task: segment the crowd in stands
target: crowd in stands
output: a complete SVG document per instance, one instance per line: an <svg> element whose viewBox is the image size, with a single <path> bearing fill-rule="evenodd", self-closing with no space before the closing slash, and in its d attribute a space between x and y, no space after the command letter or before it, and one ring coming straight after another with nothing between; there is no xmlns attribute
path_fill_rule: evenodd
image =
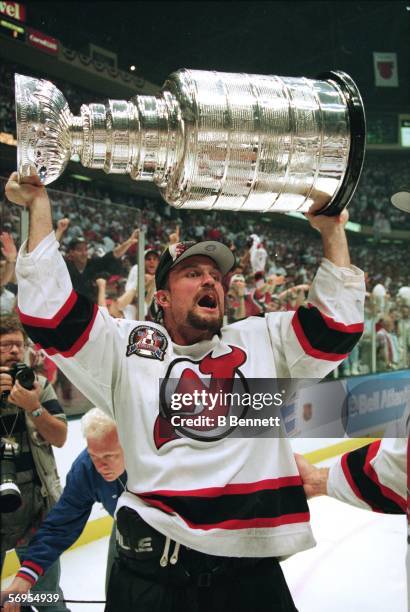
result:
<svg viewBox="0 0 410 612"><path fill-rule="evenodd" d="M309 287L322 257L320 238L310 227L279 227L260 215L232 215L223 211L198 213L172 209L160 201L144 198L139 201L140 207L119 205L115 200L125 196L96 188L91 184L69 179L59 183L60 190L49 188L55 222L56 233L69 266L74 285L110 311L114 317L137 318L137 254L138 232L145 231L145 317L154 319L159 315L153 299L155 290L154 275L160 254L169 241L210 239L223 240L236 254L237 266L226 280L226 320L230 322L249 316L275 311L295 309L306 300ZM366 272L368 292L365 333L358 347L340 369L342 375L364 374L372 370L372 342L376 341L377 371L392 370L410 367L410 278L406 261L408 252L406 243L377 243L352 241L350 245L352 261ZM19 211L2 199L2 267L1 308L9 310L15 308L15 281L8 271L17 256L10 243L20 244Z"/></svg>
<svg viewBox="0 0 410 612"><path fill-rule="evenodd" d="M409 158L379 156L374 158L368 155L366 159L358 188L352 201L351 210L353 220L358 223L372 226L377 238L382 233L388 233L393 229L410 229L410 216L390 205L390 196L404 186L410 185L410 165Z"/></svg>

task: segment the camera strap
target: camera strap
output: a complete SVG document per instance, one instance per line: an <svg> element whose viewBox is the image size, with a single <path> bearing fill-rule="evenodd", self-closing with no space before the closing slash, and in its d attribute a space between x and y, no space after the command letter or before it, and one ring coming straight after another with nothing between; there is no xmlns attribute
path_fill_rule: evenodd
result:
<svg viewBox="0 0 410 612"><path fill-rule="evenodd" d="M2 417L0 417L0 420L2 424L2 426L5 432L7 437L2 439L15 445L16 441L16 440L12 435L14 430L18 419L19 413L19 411L17 410L14 421L11 428L10 432L8 432Z"/></svg>

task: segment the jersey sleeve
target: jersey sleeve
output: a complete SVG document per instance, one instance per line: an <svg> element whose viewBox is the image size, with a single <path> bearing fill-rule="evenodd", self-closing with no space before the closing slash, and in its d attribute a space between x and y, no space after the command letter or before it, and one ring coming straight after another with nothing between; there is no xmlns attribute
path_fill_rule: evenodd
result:
<svg viewBox="0 0 410 612"><path fill-rule="evenodd" d="M364 310L365 288L364 273L354 265L347 268L337 266L325 258L316 274L309 292L307 305L300 306L296 311L285 313L268 313L266 319L277 363L281 364L278 373L278 377L307 378L323 378L345 359L361 337L364 327Z"/></svg>
<svg viewBox="0 0 410 612"><path fill-rule="evenodd" d="M113 416L112 395L120 367L119 346L120 339L119 322L111 317L106 309L100 309L84 296L74 291L66 264L59 250L59 245L52 231L32 252L27 253L25 243L21 247L16 268L18 283L18 310L21 321L29 337L41 346L77 388L92 402Z"/></svg>
<svg viewBox="0 0 410 612"><path fill-rule="evenodd" d="M407 512L406 489L407 438L386 438L381 441L376 441L363 447L345 454L330 468L327 489L328 495L346 503L373 511L394 514L403 514Z"/></svg>

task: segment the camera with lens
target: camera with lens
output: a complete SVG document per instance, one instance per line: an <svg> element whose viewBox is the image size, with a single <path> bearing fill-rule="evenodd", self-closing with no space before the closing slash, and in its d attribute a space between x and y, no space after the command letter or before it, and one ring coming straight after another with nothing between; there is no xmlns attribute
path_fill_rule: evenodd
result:
<svg viewBox="0 0 410 612"><path fill-rule="evenodd" d="M10 368L8 374L13 378L13 385L17 380L21 385L22 387L28 390L32 390L34 388L35 376L34 370L25 364L23 363L14 363Z"/></svg>
<svg viewBox="0 0 410 612"><path fill-rule="evenodd" d="M15 459L20 455L20 445L11 437L2 437L0 440L0 455L1 463L0 486L0 513L6 513L13 512L19 508L22 504L22 498L20 490L17 484ZM30 390L34 388L35 376L34 370L23 363L16 363L11 366L8 373L11 377L13 381L13 386L17 380L23 388ZM1 394L1 405L5 403L10 392L6 391Z"/></svg>
<svg viewBox="0 0 410 612"><path fill-rule="evenodd" d="M19 456L20 452L20 447L18 443L9 438L0 438L0 445L1 470L0 485L0 513L8 513L16 511L22 504L22 499L21 492L17 484L15 458Z"/></svg>
<svg viewBox="0 0 410 612"><path fill-rule="evenodd" d="M32 390L34 388L35 376L34 370L25 364L23 363L14 363L9 369L7 373L12 378L13 386L17 380L22 387L28 390ZM4 391L1 395L1 405L5 402L11 391Z"/></svg>

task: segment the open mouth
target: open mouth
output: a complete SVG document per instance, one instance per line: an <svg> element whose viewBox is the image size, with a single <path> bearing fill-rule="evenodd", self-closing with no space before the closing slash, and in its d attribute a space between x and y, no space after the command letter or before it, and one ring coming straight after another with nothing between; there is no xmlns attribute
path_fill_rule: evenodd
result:
<svg viewBox="0 0 410 612"><path fill-rule="evenodd" d="M212 294L205 294L199 299L197 303L201 308L214 309L217 307L217 302L216 297Z"/></svg>

